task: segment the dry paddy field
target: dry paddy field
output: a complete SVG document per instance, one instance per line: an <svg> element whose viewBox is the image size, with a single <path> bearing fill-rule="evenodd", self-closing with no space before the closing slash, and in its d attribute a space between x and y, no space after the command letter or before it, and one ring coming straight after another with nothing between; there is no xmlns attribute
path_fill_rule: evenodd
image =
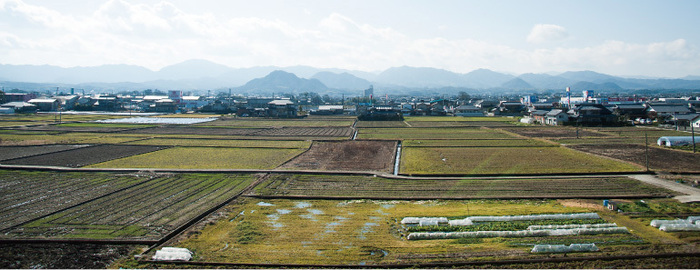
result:
<svg viewBox="0 0 700 270"><path fill-rule="evenodd" d="M255 148L213 147L173 147L164 150L123 158L95 164L87 166L93 168L160 168L183 169L273 169L305 151L307 149L301 148Z"/></svg>
<svg viewBox="0 0 700 270"><path fill-rule="evenodd" d="M348 175L313 175L291 174L270 174L252 191L246 195L260 197L289 198L335 198L358 199L446 199L525 198L609 198L648 197L664 197L676 195L674 192L646 184L624 176L616 177L523 178L507 179L460 179L456 180L438 179L393 179L376 176Z"/></svg>
<svg viewBox="0 0 700 270"><path fill-rule="evenodd" d="M442 147L405 147L402 152L400 167L400 173L410 175L432 174L449 175L499 174L503 175L536 174L598 173L613 172L632 172L644 170L640 167L623 162L584 153L561 147L452 147L448 148Z"/></svg>

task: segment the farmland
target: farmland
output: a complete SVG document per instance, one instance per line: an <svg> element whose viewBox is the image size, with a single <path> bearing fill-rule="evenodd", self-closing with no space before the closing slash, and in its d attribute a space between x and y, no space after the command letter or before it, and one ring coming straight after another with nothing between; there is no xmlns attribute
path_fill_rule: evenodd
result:
<svg viewBox="0 0 700 270"><path fill-rule="evenodd" d="M426 199L471 199L494 198L580 198L590 196L599 197L625 197L629 196L640 197L664 197L675 193L645 184L626 177L593 177L585 178L579 177L561 178L473 179L450 180L446 179L393 179L370 176L338 175L333 176L329 175L271 174L254 189L253 195L295 198L301 197L318 198L347 198Z"/></svg>
<svg viewBox="0 0 700 270"><path fill-rule="evenodd" d="M406 117L404 121L356 121L354 117L312 116L302 119L239 118L213 115L160 115L169 118L214 118L218 120L191 125L76 122L54 124L52 115L34 115L0 122L0 165L58 166L67 168L0 170L0 240L110 240L133 241L115 248L107 244L60 246L66 252L95 252L96 264L122 257L112 268L178 268L187 266L146 262L129 257L144 250L135 241L169 240L168 245L192 249L196 262L365 265L479 262L494 260L631 255L650 255L668 252L697 252L698 233L665 233L649 226L649 219L700 215L697 203L682 204L669 197L686 195L637 180L626 174L639 174L645 170L644 135L652 145L658 136L682 134L675 131L630 127L545 127L517 123L517 117ZM584 225L609 223L628 228L631 233L504 238L408 240L407 235L413 232L456 232L480 230L519 231L530 225ZM399 223L404 216L461 218L480 215L496 216L592 212L598 213L602 219L483 224L470 228L447 226L412 228ZM649 150L650 169L661 172L700 172L698 154L652 146ZM558 254L530 254L534 244L577 244L596 243L602 252ZM4 246L3 252L23 249L41 254L41 247L27 243ZM64 116L64 120L91 121L125 116ZM602 199L612 200L623 209L620 213L603 209ZM687 258L665 268L699 264L697 258ZM25 256L20 253L8 260L47 260L38 255ZM195 218L199 222L171 239L170 235ZM254 170L260 174L222 173L227 170ZM53 257L74 256L56 251L43 253ZM395 157L401 145L398 173L394 171ZM579 268L606 265L579 261ZM689 182L696 176L668 175ZM516 264L511 267L535 264Z"/></svg>
<svg viewBox="0 0 700 270"><path fill-rule="evenodd" d="M238 140L216 139L194 139L166 138L156 138L127 142L124 144L137 145L152 145L175 146L193 146L216 147L229 147L252 148L308 148L312 143L308 141L278 140Z"/></svg>
<svg viewBox="0 0 700 270"><path fill-rule="evenodd" d="M649 166L651 170L669 171L678 172L700 172L700 155L682 151L663 148L655 146L648 147ZM634 144L583 144L581 145L574 145L568 146L574 149L599 155L620 159L644 166L646 163L647 154L644 145Z"/></svg>
<svg viewBox="0 0 700 270"><path fill-rule="evenodd" d="M315 142L308 151L287 163L280 168L298 169L327 170L362 171L377 171L390 172L393 170L396 142L394 141L341 141L337 142L327 141Z"/></svg>
<svg viewBox="0 0 700 270"><path fill-rule="evenodd" d="M400 171L404 174L539 174L572 173L625 172L641 171L641 168L626 163L579 153L570 149L555 147L529 147L523 148L509 147L495 148L483 147L475 148L463 147L441 148L419 147L421 148L408 147L403 150Z"/></svg>
<svg viewBox="0 0 700 270"><path fill-rule="evenodd" d="M395 140L418 139L502 139L515 138L515 137L506 133L495 130L475 128L458 128L454 129L434 128L403 128L399 129L389 128L368 128L360 129L358 133L358 139L376 139Z"/></svg>
<svg viewBox="0 0 700 270"><path fill-rule="evenodd" d="M151 146L123 145L95 145L97 146L83 147L69 150L38 155L18 158L10 160L4 160L3 163L13 165L34 165L51 166L74 167L81 167L96 163L104 162L114 159L156 151L165 147Z"/></svg>
<svg viewBox="0 0 700 270"><path fill-rule="evenodd" d="M250 148L232 148L210 147L174 147L159 151L118 159L96 164L88 166L94 168L167 168L190 169L271 169L280 165L284 162L303 152L306 149Z"/></svg>
<svg viewBox="0 0 700 270"><path fill-rule="evenodd" d="M139 177L135 175L124 175L101 173L88 174L82 173L56 173L0 170L0 185L3 189L0 199L0 229L5 229L22 223L34 218L76 205L82 202L87 201L148 180L148 177ZM10 194L10 190L15 191Z"/></svg>
<svg viewBox="0 0 700 270"><path fill-rule="evenodd" d="M41 218L5 231L3 237L44 238L140 239L158 239L168 232L198 215L199 213L231 198L250 184L255 179L251 175L199 174L182 174L146 175L145 180L133 175L115 179L113 175L105 174L103 179L75 181L81 186L75 186L65 182L55 191L65 194L60 197L67 198L71 195L80 196L94 196L80 205L77 200L71 205L58 205L59 210ZM36 203L26 206L28 213L40 212L38 214L47 213L42 204ZM89 176L84 174L68 174L63 177L70 179ZM34 185L24 184L19 190L31 190ZM87 193L94 189L98 189L108 187L105 191ZM24 178L36 179L40 175L29 175Z"/></svg>
<svg viewBox="0 0 700 270"><path fill-rule="evenodd" d="M195 252L197 261L220 262L295 264L334 264L367 265L379 264L472 261L487 260L494 257L502 259L525 258L542 258L550 255L532 254L528 253L534 244L583 243L595 242L605 254L623 254L632 249L637 255L657 251L638 248L654 236L634 234L621 234L511 238L486 238L474 240L439 240L407 241L405 229L399 222L403 217L416 216L443 216L457 218L466 216L573 213L589 212L586 208L566 207L554 201L518 200L514 201L484 200L460 201L383 201L361 200L332 201L322 200L265 200L245 199L229 206L230 215L215 224L204 227L202 233L182 241L178 244ZM657 249L679 250L692 249L688 244L658 245ZM605 217L598 222L615 222L617 217ZM588 256L585 254L575 254L570 256Z"/></svg>

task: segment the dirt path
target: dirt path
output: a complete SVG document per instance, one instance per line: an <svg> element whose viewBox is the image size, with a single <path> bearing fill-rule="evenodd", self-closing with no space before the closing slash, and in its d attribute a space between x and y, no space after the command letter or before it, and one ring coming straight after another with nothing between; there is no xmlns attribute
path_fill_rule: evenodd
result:
<svg viewBox="0 0 700 270"><path fill-rule="evenodd" d="M666 180L660 179L653 175L648 175L641 174L637 175L630 175L631 178L650 184L665 188L674 191L681 193L688 194L686 195L677 196L674 198L683 203L692 202L700 202L700 190L696 188L681 184Z"/></svg>

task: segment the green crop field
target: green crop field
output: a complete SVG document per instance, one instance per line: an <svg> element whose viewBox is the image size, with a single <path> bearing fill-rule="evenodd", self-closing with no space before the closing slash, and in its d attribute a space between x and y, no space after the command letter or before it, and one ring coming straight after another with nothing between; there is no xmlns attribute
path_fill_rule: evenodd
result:
<svg viewBox="0 0 700 270"><path fill-rule="evenodd" d="M579 198L591 196L636 196L640 197L651 196L663 197L677 193L646 184L634 179L623 177L607 177L585 178L581 177L559 178L485 179L444 180L402 179L392 179L368 176L336 175L309 175L271 174L261 183L254 190L255 195L270 196L299 196L353 198L388 198L397 199L420 198L445 199L450 198L531 198L535 197L564 198Z"/></svg>
<svg viewBox="0 0 700 270"><path fill-rule="evenodd" d="M591 173L641 171L641 168L630 164L579 152L565 148L551 147L522 147L515 148L511 147L491 148L442 148L406 147L402 152L402 158L400 166L400 173L405 174L531 174L564 173Z"/></svg>
<svg viewBox="0 0 700 270"><path fill-rule="evenodd" d="M177 174L175 175L162 175L146 180L141 184L99 197L82 205L64 209L48 216L7 231L3 237L56 238L124 239L142 239L155 240L210 208L232 198L246 187L252 183L255 177L251 175L227 174ZM105 182L108 186L111 182Z"/></svg>
<svg viewBox="0 0 700 270"><path fill-rule="evenodd" d="M497 257L501 259L518 258L547 258L547 254L529 254L534 243L582 243L597 242L603 251L619 254L642 242L639 236L632 234L533 237L508 239L500 238L488 238L464 241L464 239L450 240L407 241L405 228L398 222L405 217L457 217L487 215L518 215L591 212L587 208L565 207L554 201L542 201L536 200L514 201L475 200L467 201L383 201L361 200L342 201L334 200L289 200L273 199L269 200L248 199L229 206L230 215L203 229L201 234L191 236L177 245L194 251L194 261L209 262L261 263L284 264L342 264L363 265L403 263L449 262L468 256L470 261L487 260Z"/></svg>
<svg viewBox="0 0 700 270"><path fill-rule="evenodd" d="M154 139L141 140L127 143L129 144L144 145L184 146L223 147L256 148L307 148L311 145L311 141L284 141L280 140L276 141L268 140L236 140L214 139L189 139L167 138L152 138Z"/></svg>
<svg viewBox="0 0 700 270"><path fill-rule="evenodd" d="M271 169L276 167L286 161L303 152L306 149L276 149L246 148L227 148L205 147L175 147L149 153L114 160L88 166L94 168L167 168L190 169Z"/></svg>

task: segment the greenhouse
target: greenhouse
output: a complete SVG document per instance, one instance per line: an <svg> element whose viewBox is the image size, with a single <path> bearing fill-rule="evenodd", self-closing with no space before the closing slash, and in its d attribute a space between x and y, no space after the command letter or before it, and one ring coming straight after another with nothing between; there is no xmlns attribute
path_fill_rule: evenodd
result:
<svg viewBox="0 0 700 270"><path fill-rule="evenodd" d="M406 217L402 219L401 224L422 224L419 226L425 226L424 224L434 225L438 225L438 223L448 223L448 219L444 217Z"/></svg>
<svg viewBox="0 0 700 270"><path fill-rule="evenodd" d="M650 226L654 227L659 228L664 225L692 225L693 223L692 221L680 219L675 219L677 220L652 220L650 224Z"/></svg>
<svg viewBox="0 0 700 270"><path fill-rule="evenodd" d="M694 141L696 143L700 143L700 137L696 136L695 136L693 140L693 136L663 136L665 137L661 137L657 140L657 144L660 146L666 146L668 147L675 146L692 145Z"/></svg>
<svg viewBox="0 0 700 270"><path fill-rule="evenodd" d="M563 245L535 245L531 251L533 253L559 253L582 252L592 252L599 251L599 249L594 243L589 244L570 244L569 246Z"/></svg>
<svg viewBox="0 0 700 270"><path fill-rule="evenodd" d="M559 225L534 225L528 226L527 230L532 230L553 229L566 229L587 228L598 228L617 227L617 223L605 223L603 224L581 224Z"/></svg>
<svg viewBox="0 0 700 270"><path fill-rule="evenodd" d="M687 223L683 224L665 224L660 226L658 230L669 232L679 232L696 231L700 231L700 225L692 223Z"/></svg>
<svg viewBox="0 0 700 270"><path fill-rule="evenodd" d="M456 232L432 232L410 233L406 239L410 240L447 239L468 238L474 238L517 237L532 237L555 236L578 235L614 234L624 234L629 233L626 227L607 227L603 228L584 228L568 229L532 230L510 231L478 231Z"/></svg>
<svg viewBox="0 0 700 270"><path fill-rule="evenodd" d="M474 216L465 218L464 220L469 220L472 222L482 222L505 221L515 221L538 220L551 220L574 219L601 219L597 213L575 213L573 214L550 214L528 215L502 216Z"/></svg>

